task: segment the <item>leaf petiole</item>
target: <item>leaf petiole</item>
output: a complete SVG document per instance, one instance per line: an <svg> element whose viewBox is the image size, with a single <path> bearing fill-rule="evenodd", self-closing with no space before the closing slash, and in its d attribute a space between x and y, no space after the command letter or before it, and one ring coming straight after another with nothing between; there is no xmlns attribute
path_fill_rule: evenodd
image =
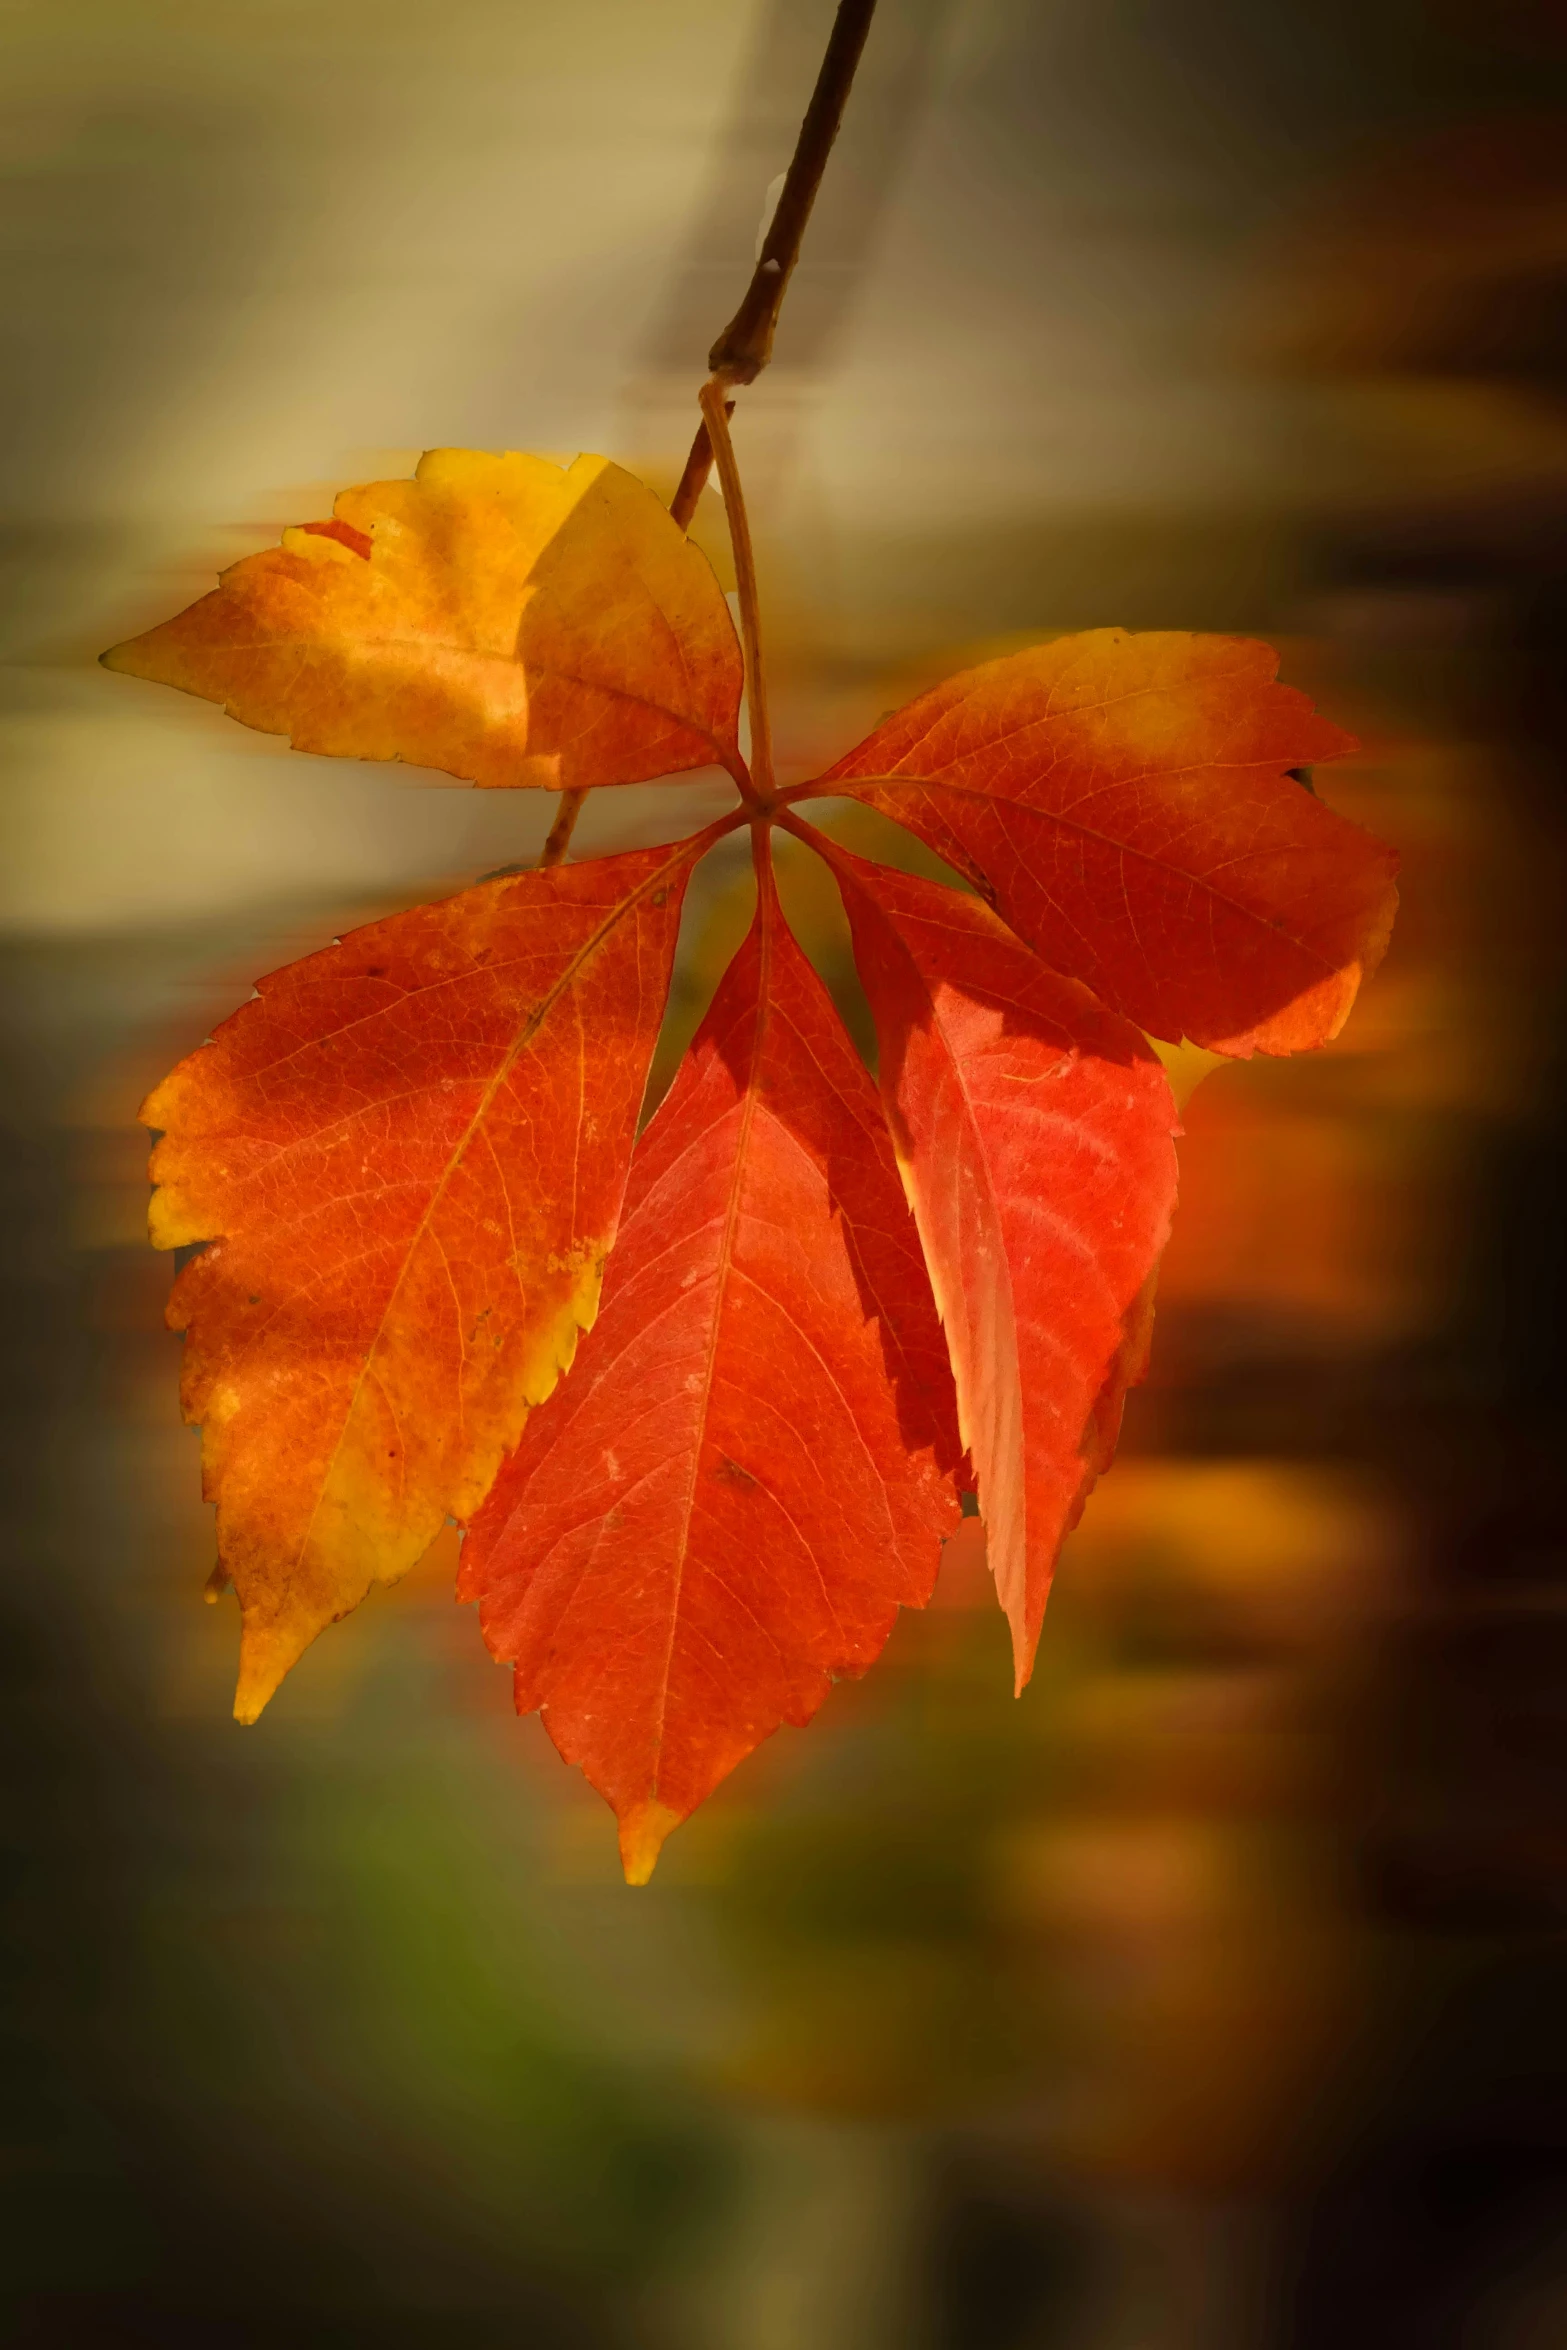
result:
<svg viewBox="0 0 1567 2350"><path fill-rule="evenodd" d="M740 606L740 631L744 656L746 700L751 722L750 773L756 797L764 807L772 804L775 794L770 729L761 646L757 580L744 495L730 433L724 387L717 379L710 378L698 396L712 442L724 500L727 526L734 558Z"/></svg>

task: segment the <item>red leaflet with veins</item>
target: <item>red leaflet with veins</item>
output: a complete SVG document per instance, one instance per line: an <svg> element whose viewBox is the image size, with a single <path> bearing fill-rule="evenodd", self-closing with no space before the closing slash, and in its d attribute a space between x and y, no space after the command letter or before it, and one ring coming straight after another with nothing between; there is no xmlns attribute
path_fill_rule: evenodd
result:
<svg viewBox="0 0 1567 2350"><path fill-rule="evenodd" d="M664 1103L638 1147L600 1319L562 1391L535 1415L464 1540L459 1596L478 1599L491 1652L515 1664L518 1710L540 1709L555 1744L616 1807L628 1877L645 1882L666 1833L775 1727L810 1720L834 1677L861 1672L881 1650L898 1608L928 1599L944 1536L957 1523L957 1440L945 1346L876 1094L823 988L784 925L765 871L758 915Z"/></svg>
<svg viewBox="0 0 1567 2350"><path fill-rule="evenodd" d="M962 1433L974 1461L992 1571L1012 1628L1018 1688L1029 1678L1056 1555L1113 1449L1125 1386L1143 1371L1154 1272L1176 1199L1175 1108L1162 1068L1138 1032L1039 961L976 899L834 851L862 980L877 1024L881 1087L950 1347Z"/></svg>
<svg viewBox="0 0 1567 2350"><path fill-rule="evenodd" d="M1235 639L1104 629L1046 644L954 677L901 710L810 788L814 794L852 793L907 826L974 884L1025 942L1149 1032L1240 1056L1314 1048L1339 1032L1360 982L1382 956L1396 905L1394 854L1305 790L1289 771L1352 751L1353 739L1315 715L1305 697L1274 682L1278 659L1269 646Z"/></svg>
<svg viewBox="0 0 1567 2350"><path fill-rule="evenodd" d="M153 1156L152 1238L163 1248L212 1242L178 1277L167 1319L188 1334L182 1391L185 1417L204 1423L203 1473L245 1622L236 1713L252 1720L317 1631L416 1562L447 1518L475 1506L530 1407L549 1393L595 1313L664 1002L686 877L706 838L666 848L495 881L368 927L279 973L155 1090L140 1115L163 1134Z"/></svg>

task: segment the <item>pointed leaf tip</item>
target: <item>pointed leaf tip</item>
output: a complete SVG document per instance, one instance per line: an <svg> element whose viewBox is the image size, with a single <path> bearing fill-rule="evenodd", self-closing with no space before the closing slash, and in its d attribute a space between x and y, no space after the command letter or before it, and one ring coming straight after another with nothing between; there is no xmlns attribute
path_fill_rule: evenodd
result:
<svg viewBox="0 0 1567 2350"><path fill-rule="evenodd" d="M634 1807L622 1817L619 1827L619 1846L624 1878L628 1886L639 1887L649 1883L664 1844L671 1832L682 1823L682 1815L654 1799Z"/></svg>
<svg viewBox="0 0 1567 2350"><path fill-rule="evenodd" d="M233 1707L233 1719L242 1726L255 1726L288 1673L308 1645L311 1634L301 1633L288 1637L294 1627L284 1625L281 1630L265 1622L254 1612L247 1616L242 1595L240 1652Z"/></svg>

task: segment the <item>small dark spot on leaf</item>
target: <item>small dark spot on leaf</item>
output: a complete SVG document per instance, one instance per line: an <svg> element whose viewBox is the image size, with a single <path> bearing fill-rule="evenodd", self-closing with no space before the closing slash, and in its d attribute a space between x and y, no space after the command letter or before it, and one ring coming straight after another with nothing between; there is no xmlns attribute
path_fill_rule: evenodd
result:
<svg viewBox="0 0 1567 2350"><path fill-rule="evenodd" d="M758 1481L752 1474L727 1456L721 1456L719 1465L714 1473L718 1479L745 1489L755 1488Z"/></svg>

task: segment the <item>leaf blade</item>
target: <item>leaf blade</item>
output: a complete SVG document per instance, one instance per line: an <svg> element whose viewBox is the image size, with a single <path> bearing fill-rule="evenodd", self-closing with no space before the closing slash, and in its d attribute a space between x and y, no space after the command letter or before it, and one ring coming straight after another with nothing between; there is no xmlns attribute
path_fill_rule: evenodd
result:
<svg viewBox="0 0 1567 2350"><path fill-rule="evenodd" d="M742 664L727 606L707 560L639 481L602 458L580 457L566 470L535 457L446 450L426 453L412 480L366 485L338 496L332 521L285 531L281 545L231 565L214 590L178 615L103 655L104 665L221 703L232 717L310 752L425 765L483 786L576 789L635 782L715 763L735 768Z"/></svg>
<svg viewBox="0 0 1567 2350"><path fill-rule="evenodd" d="M529 1407L547 1396L593 1318L667 986L685 881L698 843L506 878L370 926L262 982L257 995L153 1091L140 1115L161 1134L153 1155L152 1238L161 1248L210 1243L178 1276L167 1318L188 1335L181 1395L186 1417L203 1425L204 1490L218 1505L220 1554L240 1596L243 1625L237 1716L251 1721L323 1625L414 1564L446 1519L476 1505Z"/></svg>
<svg viewBox="0 0 1567 2350"><path fill-rule="evenodd" d="M1246 640L1105 629L1054 642L959 675L900 710L809 789L859 797L904 824L975 885L1025 942L1148 1032L1240 1056L1310 1049L1335 1035L1385 946L1396 904L1393 853L1298 786L1289 770L1334 759L1355 746L1294 691L1276 684L1272 649Z"/></svg>
<svg viewBox="0 0 1567 2350"><path fill-rule="evenodd" d="M1145 1368L1155 1266L1168 1233L1175 1198L1175 1108L1162 1069L1140 1035L1077 984L1050 971L974 898L833 850L860 973L878 1030L881 1088L947 1337L958 1399L960 1431L973 1459L997 1592L1012 1628L1018 1689L1027 1683L1059 1548L1113 1452L1124 1394Z"/></svg>
<svg viewBox="0 0 1567 2350"><path fill-rule="evenodd" d="M874 1091L821 987L779 917L768 880L757 919L637 1155L605 1307L570 1384L533 1420L465 1537L459 1596L479 1600L487 1644L515 1668L518 1711L541 1710L552 1739L616 1808L629 1881L645 1882L665 1834L780 1723L808 1721L836 1675L861 1671L881 1649L899 1605L922 1605L934 1580L942 1535L956 1525L958 1448L944 1347Z"/></svg>

